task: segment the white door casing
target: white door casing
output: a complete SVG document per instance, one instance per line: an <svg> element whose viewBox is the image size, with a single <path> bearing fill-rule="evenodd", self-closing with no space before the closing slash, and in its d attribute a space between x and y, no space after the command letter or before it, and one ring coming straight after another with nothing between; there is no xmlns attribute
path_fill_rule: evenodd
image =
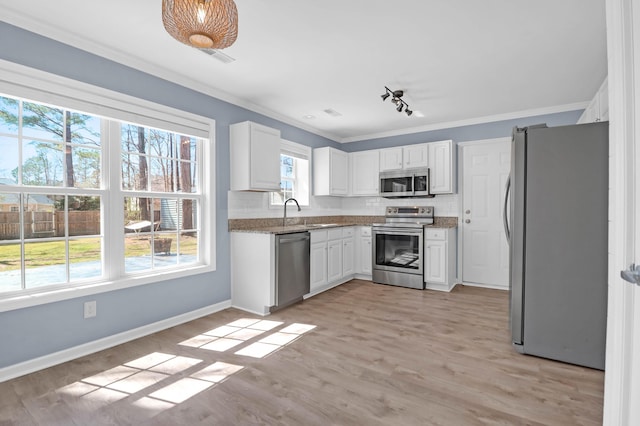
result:
<svg viewBox="0 0 640 426"><path fill-rule="evenodd" d="M636 63L640 58L640 2L633 0L606 0L609 101L610 126L609 255L607 344L605 374L605 391L603 425L640 425L640 331L640 287L622 280L619 272L628 268L632 262L640 263L640 227L638 223L640 212L640 186L638 182L637 168L640 163L640 117L638 117L640 101L640 63Z"/></svg>
<svg viewBox="0 0 640 426"><path fill-rule="evenodd" d="M511 139L507 137L480 141L459 143L461 166L461 189L462 199L460 216L461 273L463 283L495 288L508 289L509 281L509 252L503 224L503 213L505 184L510 170L510 145Z"/></svg>

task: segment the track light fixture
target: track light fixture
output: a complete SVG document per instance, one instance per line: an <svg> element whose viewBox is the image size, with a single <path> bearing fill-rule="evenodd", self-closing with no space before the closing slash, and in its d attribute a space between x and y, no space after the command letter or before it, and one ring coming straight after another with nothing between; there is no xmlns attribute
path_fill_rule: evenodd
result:
<svg viewBox="0 0 640 426"><path fill-rule="evenodd" d="M383 86L385 87L385 93L381 95L382 101L384 101L391 96L392 96L391 102L396 105L396 111L401 112L404 110L407 116L411 116L413 112L409 107L409 106L405 101L401 99L404 94L403 90L399 90L391 91L387 86Z"/></svg>

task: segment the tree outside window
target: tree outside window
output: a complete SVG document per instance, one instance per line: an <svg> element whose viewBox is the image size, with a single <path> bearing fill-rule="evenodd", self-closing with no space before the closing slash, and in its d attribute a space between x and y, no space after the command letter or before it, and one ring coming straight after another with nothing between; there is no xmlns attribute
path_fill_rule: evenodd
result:
<svg viewBox="0 0 640 426"><path fill-rule="evenodd" d="M173 132L141 126L11 97L0 96L0 294L49 286L118 278L104 270L123 261L125 273L143 273L162 268L178 268L199 262L200 229L198 219L202 196L198 191L199 148L203 140ZM117 259L103 248L124 242L124 258ZM108 175L120 175L122 184L115 188L106 187ZM124 227L111 225L123 222L110 220L109 216L124 208ZM107 128L120 128L120 132L102 132Z"/></svg>
<svg viewBox="0 0 640 426"><path fill-rule="evenodd" d="M288 141L283 141L283 148L280 157L280 171L281 169L280 191L271 193L270 200L270 205L276 206L281 205L289 198L294 198L298 201L300 205L309 206L310 187L309 164L310 148Z"/></svg>

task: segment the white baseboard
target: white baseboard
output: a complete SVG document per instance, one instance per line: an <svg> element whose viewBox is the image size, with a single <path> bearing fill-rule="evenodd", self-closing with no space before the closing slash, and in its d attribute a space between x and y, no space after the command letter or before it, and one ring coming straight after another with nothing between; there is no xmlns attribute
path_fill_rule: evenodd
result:
<svg viewBox="0 0 640 426"><path fill-rule="evenodd" d="M451 284L428 283L425 284L425 288L429 290L441 291L445 292L449 292L458 284L455 282Z"/></svg>
<svg viewBox="0 0 640 426"><path fill-rule="evenodd" d="M477 287L493 289L502 290L508 291L510 289L508 287L497 285L485 284L466 282L462 282L461 284L466 286Z"/></svg>
<svg viewBox="0 0 640 426"><path fill-rule="evenodd" d="M70 348L6 367L0 369L0 383L24 375L72 360L84 356L158 332L226 309L231 306L231 300L222 302L140 327Z"/></svg>
<svg viewBox="0 0 640 426"><path fill-rule="evenodd" d="M256 315L262 316L266 316L270 315L270 311L268 307L265 306L264 311L260 312L262 311L255 310L241 306L240 306L232 304L231 305L230 307L249 313Z"/></svg>
<svg viewBox="0 0 640 426"><path fill-rule="evenodd" d="M372 279L372 274L364 274L356 273L353 278L362 280L371 281Z"/></svg>
<svg viewBox="0 0 640 426"><path fill-rule="evenodd" d="M318 288L303 296L304 300L305 299L309 298L326 291L336 287L349 281L353 279L353 278L354 277L350 276L349 277L345 277L339 280L340 281L335 281Z"/></svg>

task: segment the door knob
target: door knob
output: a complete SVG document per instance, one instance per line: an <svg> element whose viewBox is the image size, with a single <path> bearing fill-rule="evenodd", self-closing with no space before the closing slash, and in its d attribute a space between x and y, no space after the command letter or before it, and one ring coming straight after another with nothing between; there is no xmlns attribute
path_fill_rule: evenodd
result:
<svg viewBox="0 0 640 426"><path fill-rule="evenodd" d="M467 222L467 224L471 222L470 219L466 219L465 222L466 224Z"/></svg>
<svg viewBox="0 0 640 426"><path fill-rule="evenodd" d="M621 271L621 277L626 281L640 285L640 265L631 264L628 270Z"/></svg>

